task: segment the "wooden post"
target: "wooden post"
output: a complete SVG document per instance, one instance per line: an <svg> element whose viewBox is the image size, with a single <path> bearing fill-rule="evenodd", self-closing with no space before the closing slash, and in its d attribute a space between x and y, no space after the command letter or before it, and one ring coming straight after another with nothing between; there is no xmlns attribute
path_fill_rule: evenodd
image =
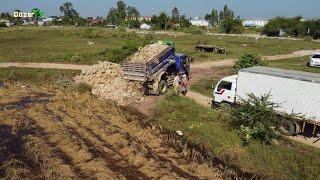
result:
<svg viewBox="0 0 320 180"><path fill-rule="evenodd" d="M313 134L314 136L316 129L317 125L316 124L312 124L314 125L313 130L312 136Z"/></svg>
<svg viewBox="0 0 320 180"><path fill-rule="evenodd" d="M302 133L304 133L305 132L305 128L306 122L304 120L303 124Z"/></svg>

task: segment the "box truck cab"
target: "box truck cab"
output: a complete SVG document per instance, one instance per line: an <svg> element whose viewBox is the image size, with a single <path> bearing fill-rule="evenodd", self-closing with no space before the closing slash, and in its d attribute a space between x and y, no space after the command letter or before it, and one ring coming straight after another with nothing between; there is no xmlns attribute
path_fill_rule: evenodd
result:
<svg viewBox="0 0 320 180"><path fill-rule="evenodd" d="M219 81L215 88L214 86L214 91L213 93L214 99L212 103L212 105L219 105L223 103L226 103L231 105L235 103L236 99L237 80L237 75L233 75L233 76L226 77Z"/></svg>

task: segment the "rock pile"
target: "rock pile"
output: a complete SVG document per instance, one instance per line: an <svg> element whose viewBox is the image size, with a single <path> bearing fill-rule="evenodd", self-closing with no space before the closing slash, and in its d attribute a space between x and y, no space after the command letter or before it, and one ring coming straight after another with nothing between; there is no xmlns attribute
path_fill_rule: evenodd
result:
<svg viewBox="0 0 320 180"><path fill-rule="evenodd" d="M92 88L92 93L102 98L102 99L111 100L116 102L120 105L126 105L134 103L140 101L143 97L141 86L138 82L130 82L126 81L123 77L123 70L121 65L109 62L105 61L107 62L102 62L82 71L81 75L77 76L74 80L78 83L87 83L91 85L93 89Z"/></svg>
<svg viewBox="0 0 320 180"><path fill-rule="evenodd" d="M169 46L160 41L159 42L152 44L150 44L140 49L139 50L139 51L130 57L130 60L134 62L144 62L148 61L152 59L157 55L169 47Z"/></svg>

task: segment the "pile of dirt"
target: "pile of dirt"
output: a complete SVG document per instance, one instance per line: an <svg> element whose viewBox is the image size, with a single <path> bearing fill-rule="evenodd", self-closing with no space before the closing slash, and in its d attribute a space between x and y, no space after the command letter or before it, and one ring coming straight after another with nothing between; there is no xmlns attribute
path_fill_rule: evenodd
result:
<svg viewBox="0 0 320 180"><path fill-rule="evenodd" d="M111 100L116 102L120 105L126 105L134 103L142 100L143 96L143 92L139 83L135 82L129 82L124 79L123 70L121 65L109 62L101 62L97 64L82 71L81 75L77 76L74 80L78 83L86 83L92 85L92 93L102 98L102 99Z"/></svg>
<svg viewBox="0 0 320 180"><path fill-rule="evenodd" d="M140 49L139 50L139 51L130 57L130 60L134 62L144 62L148 61L152 59L157 55L169 47L169 46L160 41L159 42L152 44L146 46Z"/></svg>

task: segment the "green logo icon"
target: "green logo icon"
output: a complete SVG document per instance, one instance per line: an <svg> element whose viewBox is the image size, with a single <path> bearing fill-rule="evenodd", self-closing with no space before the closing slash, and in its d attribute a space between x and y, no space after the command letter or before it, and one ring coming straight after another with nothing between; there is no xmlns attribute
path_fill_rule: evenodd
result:
<svg viewBox="0 0 320 180"><path fill-rule="evenodd" d="M37 8L33 8L35 9L32 9L32 13L34 14L34 17L38 18L43 17L44 13L44 12Z"/></svg>

